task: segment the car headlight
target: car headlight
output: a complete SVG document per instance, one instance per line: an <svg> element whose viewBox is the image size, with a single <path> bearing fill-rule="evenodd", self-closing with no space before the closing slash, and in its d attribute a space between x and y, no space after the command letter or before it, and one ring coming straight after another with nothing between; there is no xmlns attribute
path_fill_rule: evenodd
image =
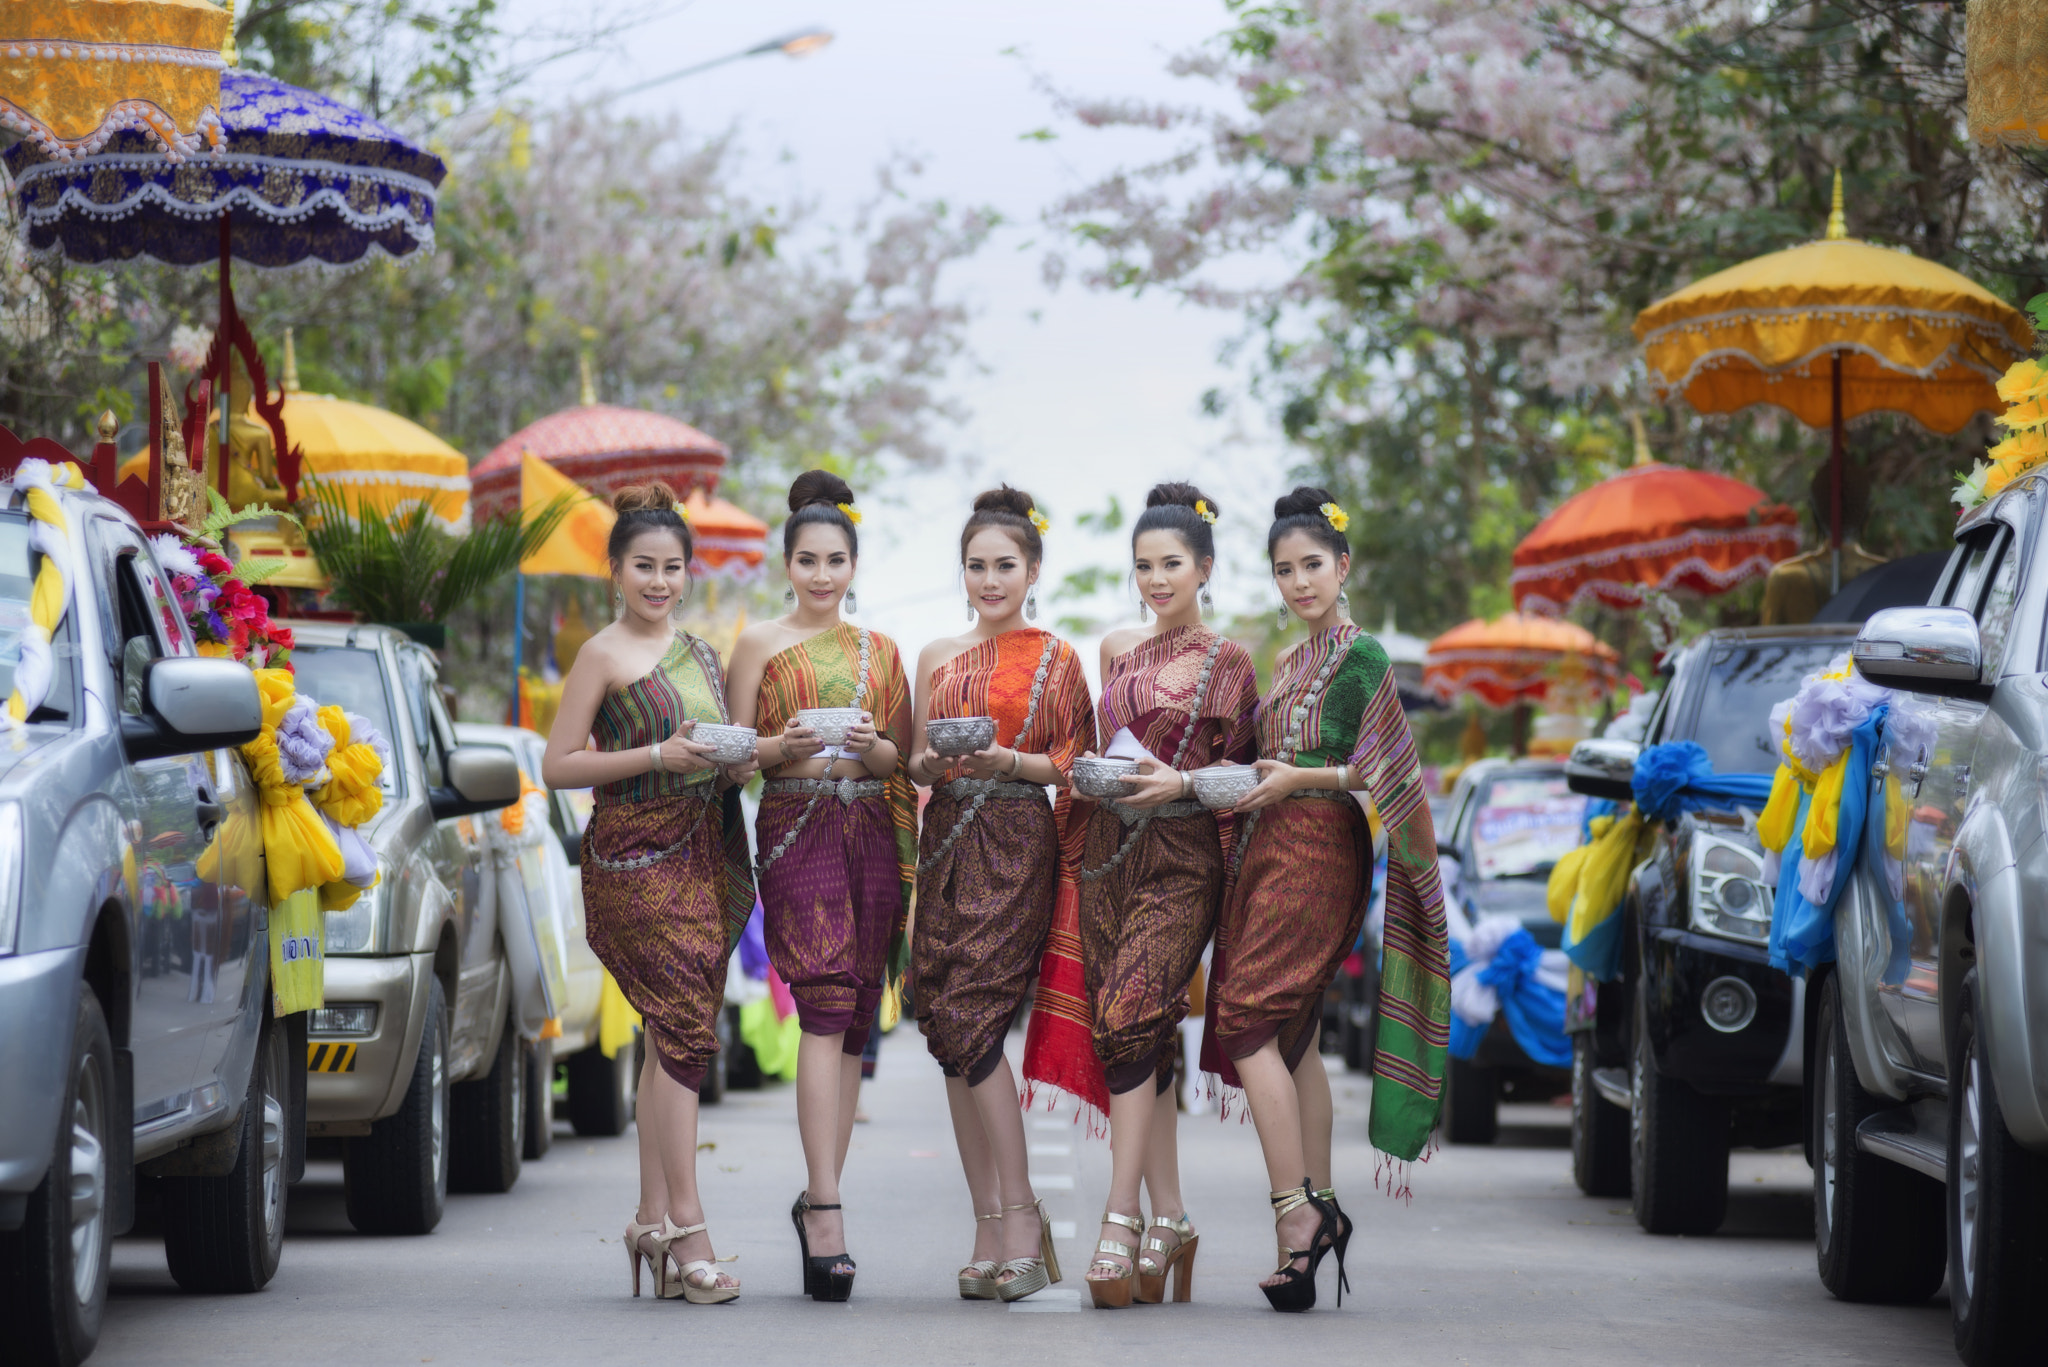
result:
<svg viewBox="0 0 2048 1367"><path fill-rule="evenodd" d="M360 953L371 949L375 938L377 912L382 884L367 890L348 909L325 912L325 954Z"/></svg>
<svg viewBox="0 0 2048 1367"><path fill-rule="evenodd" d="M1763 879L1763 863L1760 853L1740 843L1696 831L1691 851L1692 875L1690 918L1692 928L1706 933L1756 943L1768 941L1774 894Z"/></svg>
<svg viewBox="0 0 2048 1367"><path fill-rule="evenodd" d="M24 840L22 812L17 803L0 804L0 955L12 955L15 951L21 900L22 854Z"/></svg>

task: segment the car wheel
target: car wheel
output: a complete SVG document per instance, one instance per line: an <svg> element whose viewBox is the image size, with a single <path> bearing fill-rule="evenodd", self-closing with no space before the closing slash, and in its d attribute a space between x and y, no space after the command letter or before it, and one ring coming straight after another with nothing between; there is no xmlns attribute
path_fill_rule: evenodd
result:
<svg viewBox="0 0 2048 1367"><path fill-rule="evenodd" d="M1949 1129L1946 1195L1950 1295L1955 1347L1962 1360L1974 1367L2040 1360L2039 1301L2048 1288L2048 1230L2041 1219L2048 1196L2048 1165L2014 1141L2005 1126L1995 1082L1979 1033L1978 975L1974 967L1965 976L1949 1054Z"/></svg>
<svg viewBox="0 0 2048 1367"><path fill-rule="evenodd" d="M1816 1251L1820 1279L1833 1296L1850 1301L1909 1303L1927 1300L1940 1286L1948 1257L1943 1232L1943 1184L1857 1147L1854 1134L1863 1120L1888 1104L1864 1091L1855 1074L1837 974L1829 973L1822 984L1816 1019L1811 1105Z"/></svg>
<svg viewBox="0 0 2048 1367"><path fill-rule="evenodd" d="M1448 1077L1449 1095L1446 1108L1445 1132L1448 1142L1455 1144L1484 1145L1494 1143L1498 1132L1498 1078L1494 1069L1453 1057L1449 1062Z"/></svg>
<svg viewBox="0 0 2048 1367"><path fill-rule="evenodd" d="M498 1193L510 1190L519 1178L524 1153L528 1070L527 1048L519 1036L515 1019L508 1013L489 1072L482 1078L453 1086L450 1099L450 1189L461 1192Z"/></svg>
<svg viewBox="0 0 2048 1367"><path fill-rule="evenodd" d="M381 1234L426 1234L438 1224L444 1212L449 1170L449 1092L447 1060L449 1028L443 988L438 979L431 979L419 1050L405 1097L396 1114L373 1123L369 1136L346 1140L344 1150L345 1205L349 1221L359 1232Z"/></svg>
<svg viewBox="0 0 2048 1367"><path fill-rule="evenodd" d="M1572 1036L1571 1095L1571 1147L1574 1182L1586 1196L1617 1197L1630 1195L1630 1114L1602 1097L1594 1087L1591 1076L1596 1060L1593 1034L1589 1030Z"/></svg>
<svg viewBox="0 0 2048 1367"><path fill-rule="evenodd" d="M615 1057L607 1058L596 1043L569 1058L567 1065L569 1119L577 1136L606 1137L621 1135L632 1121L637 1081L636 1048L622 1046Z"/></svg>
<svg viewBox="0 0 2048 1367"><path fill-rule="evenodd" d="M1719 1227L1726 1215L1731 1120L1725 1101L1698 1093L1687 1083L1660 1073L1649 1038L1642 993L1638 992L1631 1060L1630 1175L1636 1221L1652 1234L1708 1234Z"/></svg>
<svg viewBox="0 0 2048 1367"><path fill-rule="evenodd" d="M96 996L85 987L76 1013L70 1067L51 1167L29 1197L25 1221L20 1229L0 1234L0 1315L8 1336L27 1361L73 1367L91 1354L99 1336L109 1280L111 1244L107 1218L112 1186L107 1164L112 1126L125 1119L114 1115L114 1077L110 1036Z"/></svg>
<svg viewBox="0 0 2048 1367"><path fill-rule="evenodd" d="M304 1067L304 1053L292 1060L288 1033L281 1021L264 1021L237 1135L238 1152L233 1168L224 1175L165 1177L159 1185L167 1265L178 1286L189 1292L248 1293L261 1290L277 1271L282 1250L289 1159L288 1126L291 1066Z"/></svg>
<svg viewBox="0 0 2048 1367"><path fill-rule="evenodd" d="M536 1161L544 1157L551 1147L553 1132L553 1039L544 1039L535 1043L527 1051L526 1103L523 1157L528 1161Z"/></svg>

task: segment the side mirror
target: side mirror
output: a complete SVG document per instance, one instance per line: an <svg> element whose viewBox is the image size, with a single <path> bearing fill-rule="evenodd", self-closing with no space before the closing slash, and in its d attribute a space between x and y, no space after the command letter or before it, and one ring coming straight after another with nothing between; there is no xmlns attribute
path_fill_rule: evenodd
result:
<svg viewBox="0 0 2048 1367"><path fill-rule="evenodd" d="M1633 801L1633 774L1641 749L1639 743L1617 739L1590 739L1578 742L1573 748L1565 766L1568 789L1581 795L1618 801Z"/></svg>
<svg viewBox="0 0 2048 1367"><path fill-rule="evenodd" d="M1969 611L1950 607L1903 607L1880 610L1864 624L1851 646L1851 657L1858 672L1877 685L1949 697L1983 697L1987 691L1982 681L1983 651L1978 625Z"/></svg>
<svg viewBox="0 0 2048 1367"><path fill-rule="evenodd" d="M122 714L121 723L124 751L131 762L191 754L215 748L238 746L256 738L262 727L261 701L253 674L246 665L225 658L160 658L149 664L141 686L142 715Z"/></svg>
<svg viewBox="0 0 2048 1367"><path fill-rule="evenodd" d="M520 777L516 760L510 751L496 746L480 745L458 745L448 754L446 764L447 785L430 789L430 808L436 820L486 813L504 808L518 801L520 796Z"/></svg>

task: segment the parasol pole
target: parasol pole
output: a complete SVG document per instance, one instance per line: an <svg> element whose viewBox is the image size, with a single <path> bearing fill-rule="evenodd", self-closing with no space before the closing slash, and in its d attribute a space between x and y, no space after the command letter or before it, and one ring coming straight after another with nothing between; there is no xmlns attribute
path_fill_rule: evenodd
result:
<svg viewBox="0 0 2048 1367"><path fill-rule="evenodd" d="M1841 548L1842 544L1844 431L1842 412L1842 353L1838 350L1831 353L1831 394L1830 498L1831 502L1830 529L1831 592L1839 592L1841 585Z"/></svg>
<svg viewBox="0 0 2048 1367"><path fill-rule="evenodd" d="M227 339L231 338L234 306L231 284L231 206L224 206L220 226L219 277L219 322L222 362L218 388L221 407L219 434L217 483L219 493L225 498L229 491L229 429L231 402L230 375L233 363L232 345Z"/></svg>
<svg viewBox="0 0 2048 1367"><path fill-rule="evenodd" d="M520 672L523 661L526 588L524 573L515 573L515 606L512 654L512 680L510 725L520 725Z"/></svg>

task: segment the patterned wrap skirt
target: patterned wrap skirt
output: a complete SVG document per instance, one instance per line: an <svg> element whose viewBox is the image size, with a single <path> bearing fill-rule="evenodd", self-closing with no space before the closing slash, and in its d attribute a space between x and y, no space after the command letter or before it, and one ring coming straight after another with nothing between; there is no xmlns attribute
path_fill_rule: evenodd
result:
<svg viewBox="0 0 2048 1367"><path fill-rule="evenodd" d="M1079 912L1083 970L1093 1024L1093 1044L1111 1095L1132 1091L1150 1080L1160 1093L1172 1086L1177 1028L1189 1009L1188 987L1217 922L1225 872L1216 816L1202 812L1151 821L1120 864L1102 878L1081 882ZM1110 809L1098 805L1087 826L1082 868L1097 869L1114 857L1130 828Z"/></svg>
<svg viewBox="0 0 2048 1367"><path fill-rule="evenodd" d="M843 1051L857 1057L863 1052L882 994L888 949L903 898L894 825L886 800L880 796L857 798L848 804L829 794L819 797L800 835L759 879L766 945L772 966L792 991L802 1032L823 1035L844 1034ZM764 857L776 849L813 799L802 793L769 793L760 802L755 837Z"/></svg>
<svg viewBox="0 0 2048 1367"><path fill-rule="evenodd" d="M1001 1062L1009 1024L1023 1001L1045 945L1058 888L1059 864L1058 834L1052 811L1041 789L1021 784L1019 794L991 797L938 864L920 874L918 912L911 948L917 1019L929 1049L947 1076L964 1077L971 1086L985 1081ZM937 789L927 803L921 840L921 859L929 859L955 827L967 804Z"/></svg>
<svg viewBox="0 0 2048 1367"><path fill-rule="evenodd" d="M714 1022L723 1005L728 958L726 917L721 897L724 875L720 803L714 798L679 795L596 806L585 836L587 847L606 860L625 861L666 849L689 835L688 844L653 865L628 871L605 870L588 857L580 865L588 944L645 1022L648 1043L665 1073L695 1093L718 1050Z"/></svg>
<svg viewBox="0 0 2048 1367"><path fill-rule="evenodd" d="M1234 1061L1249 1056L1276 1036L1290 1072L1301 1062L1320 1022L1324 993L1355 944L1368 907L1373 864L1371 837L1357 802L1290 798L1263 810L1258 816L1218 929L1212 994L1215 1037L1223 1055Z"/></svg>

